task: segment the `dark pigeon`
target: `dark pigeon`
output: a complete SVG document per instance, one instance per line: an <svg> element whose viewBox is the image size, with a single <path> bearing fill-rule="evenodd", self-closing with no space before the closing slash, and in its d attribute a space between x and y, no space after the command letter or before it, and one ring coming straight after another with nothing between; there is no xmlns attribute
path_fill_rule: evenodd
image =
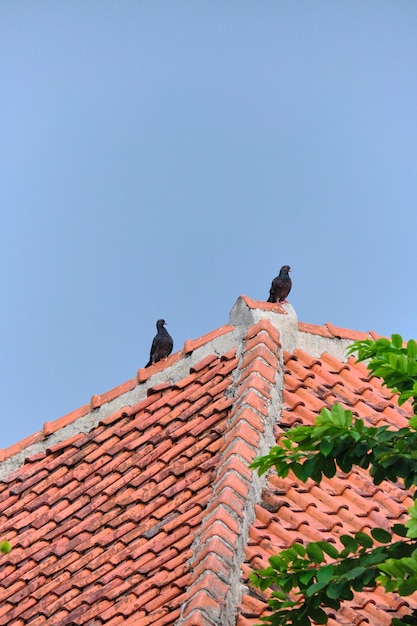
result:
<svg viewBox="0 0 417 626"><path fill-rule="evenodd" d="M292 286L292 282L289 273L291 269L288 265L284 265L280 270L279 275L273 279L272 284L270 290L270 294L267 302L287 302L286 298L290 292Z"/></svg>
<svg viewBox="0 0 417 626"><path fill-rule="evenodd" d="M167 357L171 354L173 347L173 339L164 327L166 323L162 318L156 321L157 333L153 340L150 352L150 359L145 367L148 367Z"/></svg>

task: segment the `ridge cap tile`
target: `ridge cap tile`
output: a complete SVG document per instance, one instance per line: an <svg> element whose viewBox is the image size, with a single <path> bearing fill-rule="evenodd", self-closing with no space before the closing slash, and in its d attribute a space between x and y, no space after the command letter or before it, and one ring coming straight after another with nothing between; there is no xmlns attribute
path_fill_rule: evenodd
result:
<svg viewBox="0 0 417 626"><path fill-rule="evenodd" d="M253 338L257 337L259 341L262 341L261 337L264 332L270 337L275 344L280 345L280 333L278 329L267 319L262 319L252 325L248 329L244 338L247 341Z"/></svg>
<svg viewBox="0 0 417 626"><path fill-rule="evenodd" d="M303 322L298 322L298 327L299 331L314 335L317 335L329 338L333 338L334 336L328 329L325 325L315 325Z"/></svg>
<svg viewBox="0 0 417 626"><path fill-rule="evenodd" d="M265 301L253 299L245 295L241 295L240 297L250 309L259 309L273 312L285 315L288 315L287 311L278 303L270 303Z"/></svg>
<svg viewBox="0 0 417 626"><path fill-rule="evenodd" d="M188 354L194 351L200 347L204 345L209 343L215 339L222 336L235 330L235 326L230 324L226 324L214 330L209 332L202 336L194 340L187 339L184 344L184 354Z"/></svg>
<svg viewBox="0 0 417 626"><path fill-rule="evenodd" d="M138 369L136 379L139 384L146 382L150 378L156 374L161 372L167 368L172 366L184 358L184 354L183 350L176 352L165 358L153 364L147 368L146 367L142 367Z"/></svg>
<svg viewBox="0 0 417 626"><path fill-rule="evenodd" d="M91 398L90 402L90 406L91 410L98 408L104 404L125 393L135 388L137 384L137 378L135 377L113 388L108 391L101 394L94 394Z"/></svg>
<svg viewBox="0 0 417 626"><path fill-rule="evenodd" d="M337 338L345 339L355 341L371 338L369 332L366 332L351 330L336 326L329 322L324 325L332 335Z"/></svg>

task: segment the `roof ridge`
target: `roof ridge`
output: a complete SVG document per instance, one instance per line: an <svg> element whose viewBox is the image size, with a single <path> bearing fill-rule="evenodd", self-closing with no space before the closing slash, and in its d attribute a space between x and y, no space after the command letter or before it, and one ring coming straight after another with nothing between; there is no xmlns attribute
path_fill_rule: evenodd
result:
<svg viewBox="0 0 417 626"><path fill-rule="evenodd" d="M268 320L272 327L279 328L283 349L291 353L298 347L317 357L326 352L346 362L346 347L353 341L359 338L379 338L375 332L361 333L335 326L329 322L321 326L298 322L296 314L291 304L287 303L280 304L251 299L245 294L237 299L230 313L230 322L194 340L186 339L183 348L164 360L148 368L139 368L135 377L101 394L92 395L90 402L53 421L45 421L41 430L0 451L0 477L17 468L23 463L26 456L46 450L50 446L79 432L88 432L98 423L119 409L136 404L145 397L149 389L160 383L168 381L174 384L189 372L189 368L210 354L222 354L241 341L248 327L261 320Z"/></svg>
<svg viewBox="0 0 417 626"><path fill-rule="evenodd" d="M325 337L338 339L342 338L354 341L365 339L377 339L383 337L380 335L374 331L358 331L333 325L332 323L328 322L322 325L311 324L304 322L298 322L298 328L300 332L302 332Z"/></svg>
<svg viewBox="0 0 417 626"><path fill-rule="evenodd" d="M376 339L381 336L373 331L365 332L346 329L334 325L329 322L323 325L316 325L298 322L296 311L290 303L270 303L252 299L245 295L241 295L237 300L230 313L230 320L232 324L238 325L243 323L247 326L262 319L268 319L274 326L280 330L282 344L284 351L292 353L296 348L300 348L314 356L319 357L323 352L327 352L333 356L345 362L348 359L346 349L354 341L365 339Z"/></svg>
<svg viewBox="0 0 417 626"><path fill-rule="evenodd" d="M250 526L255 516L255 504L261 500L263 480L247 466L258 455L267 451L274 441L273 430L277 379L282 394L283 382L283 357L279 331L267 320L261 320L250 326L241 345L238 364L230 393L234 393L235 401L231 408L220 454L220 460L206 512L193 545L193 556L190 563L192 577L176 626L211 626L220 623L224 626L234 626L236 609L240 603L243 591L240 581L240 568L245 558L244 546L246 545Z"/></svg>

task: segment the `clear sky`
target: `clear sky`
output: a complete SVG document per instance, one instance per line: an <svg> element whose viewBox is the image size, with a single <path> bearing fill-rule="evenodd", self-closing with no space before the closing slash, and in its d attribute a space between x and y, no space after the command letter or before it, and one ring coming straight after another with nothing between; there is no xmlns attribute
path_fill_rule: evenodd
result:
<svg viewBox="0 0 417 626"><path fill-rule="evenodd" d="M229 311L240 294L267 300L271 280L284 263L292 267L293 288L289 298L300 321L416 337L417 137L417 2L413 0L269 0L257 1L175 0L2 0L0 7L0 167L2 292L1 323L1 447L6 447L111 388L133 377L148 359L157 317L165 318L178 350L186 338L196 338L228 322Z"/></svg>

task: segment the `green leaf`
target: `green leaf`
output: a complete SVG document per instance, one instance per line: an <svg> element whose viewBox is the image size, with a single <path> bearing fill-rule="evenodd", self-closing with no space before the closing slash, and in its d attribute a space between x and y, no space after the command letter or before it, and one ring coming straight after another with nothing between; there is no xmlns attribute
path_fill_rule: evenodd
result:
<svg viewBox="0 0 417 626"><path fill-rule="evenodd" d="M417 617L414 615L406 615L401 618L393 618L392 621L392 626L405 626L410 625L416 626L417 622Z"/></svg>
<svg viewBox="0 0 417 626"><path fill-rule="evenodd" d="M360 434L362 434L364 430L364 422L362 419L358 418L357 418L354 423L353 426L354 430L355 430Z"/></svg>
<svg viewBox="0 0 417 626"><path fill-rule="evenodd" d="M6 541L2 541L0 544L0 552L2 552L4 554L8 554L11 552L12 548L10 542Z"/></svg>
<svg viewBox="0 0 417 626"><path fill-rule="evenodd" d="M362 532L356 532L355 534L355 538L358 542L361 545L366 548L370 548L373 546L373 542L372 538L368 535Z"/></svg>
<svg viewBox="0 0 417 626"><path fill-rule="evenodd" d="M317 424L330 424L332 423L332 419L331 412L325 407L323 407L316 421Z"/></svg>
<svg viewBox="0 0 417 626"><path fill-rule="evenodd" d="M260 591L264 591L272 585L270 584L273 584L271 580L265 579L260 579L257 584L257 586L262 590Z"/></svg>
<svg viewBox="0 0 417 626"><path fill-rule="evenodd" d="M409 519L405 524L408 530L407 531L407 537L414 539L416 539L417 537L417 520L415 519Z"/></svg>
<svg viewBox="0 0 417 626"><path fill-rule="evenodd" d="M279 584L283 591L288 592L293 588L293 578L290 574L289 576L281 576L279 579Z"/></svg>
<svg viewBox="0 0 417 626"><path fill-rule="evenodd" d="M340 538L341 543L343 544L348 551L354 553L358 549L359 545L358 543L352 536L348 535L341 535Z"/></svg>
<svg viewBox="0 0 417 626"><path fill-rule="evenodd" d="M378 579L383 578L379 576L376 580L382 584L387 592L392 592L397 591L398 587L398 583L397 580L395 580L387 579L386 583L383 582Z"/></svg>
<svg viewBox="0 0 417 626"><path fill-rule="evenodd" d="M280 556L279 556L274 555L269 558L269 562L271 566L274 570L282 571L284 559Z"/></svg>
<svg viewBox="0 0 417 626"><path fill-rule="evenodd" d="M287 595L281 591L280 590L276 590L272 592L272 595L273 597L283 601L287 600Z"/></svg>
<svg viewBox="0 0 417 626"><path fill-rule="evenodd" d="M303 615L297 616L297 615L292 618L292 625L295 626L311 626L311 621L306 615L302 616Z"/></svg>
<svg viewBox="0 0 417 626"><path fill-rule="evenodd" d="M378 564L382 562L386 559L386 555L385 551L379 549L381 548L377 548L371 552L366 554L361 557L361 564L366 567L371 567Z"/></svg>
<svg viewBox="0 0 417 626"><path fill-rule="evenodd" d="M312 579L315 575L316 571L312 569L308 569L303 572L299 575L299 579L304 585L308 585L308 584Z"/></svg>
<svg viewBox="0 0 417 626"><path fill-rule="evenodd" d="M408 573L415 575L417 574L417 559L412 557L405 557L400 560L401 564L405 569Z"/></svg>
<svg viewBox="0 0 417 626"><path fill-rule="evenodd" d="M331 414L334 425L346 427L350 426L352 419L352 414L350 411L344 410L342 406L338 402L331 408Z"/></svg>
<svg viewBox="0 0 417 626"><path fill-rule="evenodd" d="M326 587L327 583L325 582L318 582L308 587L306 591L306 597L310 597L312 596Z"/></svg>
<svg viewBox="0 0 417 626"><path fill-rule="evenodd" d="M322 464L321 469L324 475L328 478L332 478L336 473L336 465L334 459L331 457L326 457L328 458L324 458Z"/></svg>
<svg viewBox="0 0 417 626"><path fill-rule="evenodd" d="M302 465L298 463L292 463L291 468L296 477L303 482L306 482L310 476L309 472L306 470L308 470L308 466L306 467L307 464L305 463Z"/></svg>
<svg viewBox="0 0 417 626"><path fill-rule="evenodd" d="M324 610L319 607L310 610L309 614L316 624L327 624L328 618L328 617Z"/></svg>
<svg viewBox="0 0 417 626"><path fill-rule="evenodd" d="M378 527L371 530L371 534L374 539L380 543L385 544L389 543L392 539L392 534L383 529Z"/></svg>
<svg viewBox="0 0 417 626"><path fill-rule="evenodd" d="M326 584L332 579L334 572L334 566L330 564L320 568L317 572L317 581L321 583L322 582L326 583Z"/></svg>
<svg viewBox="0 0 417 626"><path fill-rule="evenodd" d="M398 586L398 594L401 596L406 596L410 595L416 591L417 589L417 581L414 577L409 579L401 581Z"/></svg>
<svg viewBox="0 0 417 626"><path fill-rule="evenodd" d="M392 337L392 343L395 348L402 348L403 344L403 340L400 334L393 334Z"/></svg>
<svg viewBox="0 0 417 626"><path fill-rule="evenodd" d="M323 551L331 557L331 558L336 559L339 557L339 552L336 547L328 542L322 541L317 542L317 543Z"/></svg>
<svg viewBox="0 0 417 626"><path fill-rule="evenodd" d="M337 599L341 597L341 592L342 588L346 585L345 581L340 581L330 584L326 590L326 594L329 598L333 599Z"/></svg>
<svg viewBox="0 0 417 626"><path fill-rule="evenodd" d="M317 543L312 542L312 543L307 544L306 549L308 555L310 559L314 562L319 564L320 563L324 561L324 556L323 551Z"/></svg>
<svg viewBox="0 0 417 626"><path fill-rule="evenodd" d="M360 576L365 572L366 572L366 568L364 567L359 566L357 567L353 567L355 568L349 570L345 575L346 580L352 580Z"/></svg>
<svg viewBox="0 0 417 626"><path fill-rule="evenodd" d="M321 453L323 454L323 456L327 457L333 449L333 443L331 440L327 439L323 439L321 443L319 448Z"/></svg>
<svg viewBox="0 0 417 626"><path fill-rule="evenodd" d="M353 463L349 451L344 455L340 455L337 460L338 464L340 468L343 472L348 473L351 471Z"/></svg>
<svg viewBox="0 0 417 626"><path fill-rule="evenodd" d="M405 575L405 569L401 565L401 560L397 559L390 558L384 562L379 565L379 569L387 574L393 578L403 579Z"/></svg>
<svg viewBox="0 0 417 626"><path fill-rule="evenodd" d="M340 603L340 598L335 599L333 598L329 598L327 595L325 602L325 606L332 608L337 611L340 607L341 601Z"/></svg>
<svg viewBox="0 0 417 626"><path fill-rule="evenodd" d="M305 556L306 552L305 546L296 541L292 546L292 547L297 553L299 555L303 557Z"/></svg>

